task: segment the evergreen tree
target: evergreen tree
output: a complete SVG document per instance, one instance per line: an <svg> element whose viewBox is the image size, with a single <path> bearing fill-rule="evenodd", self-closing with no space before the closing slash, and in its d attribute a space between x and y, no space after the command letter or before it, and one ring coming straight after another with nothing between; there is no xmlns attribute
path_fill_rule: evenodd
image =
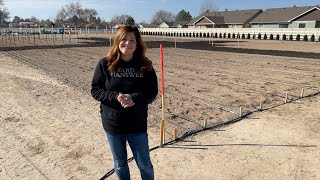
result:
<svg viewBox="0 0 320 180"><path fill-rule="evenodd" d="M186 12L183 8L177 15L175 19L177 21L188 21L192 20L192 17L190 13L188 12L190 11Z"/></svg>

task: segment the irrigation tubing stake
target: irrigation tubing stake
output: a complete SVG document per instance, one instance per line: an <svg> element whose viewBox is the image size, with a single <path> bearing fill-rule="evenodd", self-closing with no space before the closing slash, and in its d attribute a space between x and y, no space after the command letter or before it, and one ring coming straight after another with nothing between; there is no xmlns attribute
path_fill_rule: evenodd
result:
<svg viewBox="0 0 320 180"><path fill-rule="evenodd" d="M288 101L288 92L286 92L285 97L284 103L287 103Z"/></svg>
<svg viewBox="0 0 320 180"><path fill-rule="evenodd" d="M173 128L173 140L176 140L177 138L177 129L175 128Z"/></svg>
<svg viewBox="0 0 320 180"><path fill-rule="evenodd" d="M160 127L160 147L162 147L165 142L165 118L164 101L164 65L163 50L163 46L164 45L160 44L160 62L161 68L160 66L161 74L161 87L162 103L162 117Z"/></svg>
<svg viewBox="0 0 320 180"><path fill-rule="evenodd" d="M208 121L206 120L208 119L204 119L204 122L203 127L206 128L207 128Z"/></svg>
<svg viewBox="0 0 320 180"><path fill-rule="evenodd" d="M300 98L303 98L304 92L304 88L302 88L301 91Z"/></svg>

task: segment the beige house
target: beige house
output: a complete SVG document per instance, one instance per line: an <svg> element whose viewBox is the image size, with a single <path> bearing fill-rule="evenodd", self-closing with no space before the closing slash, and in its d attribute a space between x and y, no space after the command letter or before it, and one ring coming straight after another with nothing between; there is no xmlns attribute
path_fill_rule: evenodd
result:
<svg viewBox="0 0 320 180"><path fill-rule="evenodd" d="M188 27L185 25L189 22L187 21L174 21L172 22L163 22L159 24L158 28L183 28Z"/></svg>
<svg viewBox="0 0 320 180"><path fill-rule="evenodd" d="M255 18L260 14L262 13L262 9L253 9L251 10L238 10L232 11L210 12L206 12L187 23L187 27L190 28L249 28L250 26L250 21Z"/></svg>
<svg viewBox="0 0 320 180"><path fill-rule="evenodd" d="M252 28L320 28L320 7L318 6L306 6L304 7L299 7L277 8L273 8L265 10L264 12L250 22Z"/></svg>

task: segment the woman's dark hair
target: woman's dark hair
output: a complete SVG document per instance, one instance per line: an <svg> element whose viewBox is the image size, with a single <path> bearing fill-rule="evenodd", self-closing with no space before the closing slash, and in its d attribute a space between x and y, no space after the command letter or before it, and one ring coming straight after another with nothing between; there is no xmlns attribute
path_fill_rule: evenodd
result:
<svg viewBox="0 0 320 180"><path fill-rule="evenodd" d="M111 72L117 72L120 66L120 57L121 53L119 47L119 45L121 41L128 33L132 32L135 34L137 46L135 51L134 52L133 57L135 61L135 69L136 71L142 73L144 69L145 70L150 71L153 69L152 65L152 61L151 61L145 56L146 52L146 46L142 39L141 35L138 29L138 28L131 26L122 26L117 32L114 38L114 43L111 49L107 54L106 59L108 62L108 70Z"/></svg>

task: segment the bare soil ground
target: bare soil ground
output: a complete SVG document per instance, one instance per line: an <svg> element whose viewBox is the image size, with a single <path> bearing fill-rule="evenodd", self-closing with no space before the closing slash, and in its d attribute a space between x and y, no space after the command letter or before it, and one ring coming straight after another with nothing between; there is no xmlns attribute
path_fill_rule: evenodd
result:
<svg viewBox="0 0 320 180"><path fill-rule="evenodd" d="M159 43L164 44L165 70L165 105L167 126L166 141L172 141L172 128L178 128L178 136L187 138L151 152L157 179L319 179L319 142L320 100L318 95L320 82L320 46L318 42L257 41L215 39L213 46L209 43L209 39L177 38L176 43L174 38L144 36L148 48L147 56L154 62L154 66L159 76ZM0 143L0 179L99 179L112 169L112 159L100 122L98 103L91 98L89 93L91 76L96 63L107 51L110 44L109 37L97 35L91 37L83 36L76 38L56 37L55 41L49 37L32 37L17 40L1 39L0 70L0 119L1 123ZM159 96L150 107L149 126L150 147L156 147L159 143L159 121L161 117L161 99ZM238 118L240 106L246 116L242 121L226 126L220 125ZM203 121L208 120L208 127L218 127L189 136L195 131L203 129ZM139 174L132 161L131 166L133 179L139 179ZM300 99L301 89L308 98ZM290 103L284 104L286 92ZM261 102L263 111L259 112ZM116 179L114 174L109 178Z"/></svg>

